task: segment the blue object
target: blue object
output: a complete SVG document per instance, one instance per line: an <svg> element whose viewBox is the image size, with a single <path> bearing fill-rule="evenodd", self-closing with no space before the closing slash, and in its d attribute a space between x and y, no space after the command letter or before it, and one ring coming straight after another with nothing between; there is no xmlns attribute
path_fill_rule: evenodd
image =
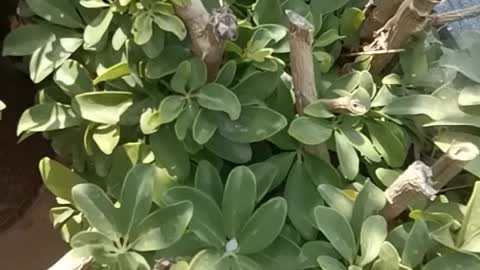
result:
<svg viewBox="0 0 480 270"><path fill-rule="evenodd" d="M475 17L477 18L472 18L458 21L451 23L446 26L448 31L456 38L458 38L460 34L466 30L480 30L480 17ZM437 13L447 12L467 8L480 4L480 0L445 0L434 8Z"/></svg>

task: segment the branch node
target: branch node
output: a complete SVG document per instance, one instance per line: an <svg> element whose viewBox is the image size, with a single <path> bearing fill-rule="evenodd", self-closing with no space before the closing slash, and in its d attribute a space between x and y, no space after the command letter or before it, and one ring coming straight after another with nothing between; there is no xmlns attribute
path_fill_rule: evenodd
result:
<svg viewBox="0 0 480 270"><path fill-rule="evenodd" d="M327 106L328 110L333 113L348 113L357 115L361 115L366 113L367 112L367 108L362 104L361 103L359 99L349 96L344 96L346 97L341 97L333 99L323 99L322 102L324 102Z"/></svg>

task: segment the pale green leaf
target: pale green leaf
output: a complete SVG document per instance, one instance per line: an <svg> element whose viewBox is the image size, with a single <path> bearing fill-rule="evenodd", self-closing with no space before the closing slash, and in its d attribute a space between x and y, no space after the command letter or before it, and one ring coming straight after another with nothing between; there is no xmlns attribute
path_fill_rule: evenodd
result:
<svg viewBox="0 0 480 270"><path fill-rule="evenodd" d="M104 36L108 34L108 29L113 19L114 15L112 7L101 11L97 17L86 26L84 33L84 42L85 40L84 48L92 48L101 42Z"/></svg>
<svg viewBox="0 0 480 270"><path fill-rule="evenodd" d="M39 165L39 169L43 182L50 192L52 192L55 196L59 197L68 201L72 201L71 195L71 191L74 186L78 184L86 183L87 181L77 174L58 162L47 157L45 157L40 161Z"/></svg>
<svg viewBox="0 0 480 270"><path fill-rule="evenodd" d="M92 80L88 71L83 65L78 62L74 60L66 60L63 64L56 72L54 76L54 80L57 85L68 95L72 97L78 94L94 90Z"/></svg>
<svg viewBox="0 0 480 270"><path fill-rule="evenodd" d="M118 123L123 115L133 103L133 96L131 92L109 91L102 92L90 92L78 95L73 99L72 104L75 112L81 117L86 120L98 123L114 125Z"/></svg>
<svg viewBox="0 0 480 270"><path fill-rule="evenodd" d="M26 110L20 118L17 128L17 135L20 135L25 132L39 132L64 129L79 125L80 121L72 110L70 106L57 103L46 103L44 104L38 104Z"/></svg>
<svg viewBox="0 0 480 270"><path fill-rule="evenodd" d="M354 203L347 195L345 192L333 186L327 184L323 184L318 186L318 190L322 197L325 202L331 207L346 218L347 220L351 219Z"/></svg>
<svg viewBox="0 0 480 270"><path fill-rule="evenodd" d="M358 237L361 233L361 229L364 222L369 216L375 215L379 214L384 207L386 203L386 199L383 191L379 188L371 181L367 181L364 185L362 189L357 196L354 205L351 223L354 234Z"/></svg>
<svg viewBox="0 0 480 270"><path fill-rule="evenodd" d="M321 269L326 270L347 270L345 266L338 260L334 258L327 256L319 256L317 259L317 261Z"/></svg>
<svg viewBox="0 0 480 270"><path fill-rule="evenodd" d="M335 134L335 138L336 148L339 160L340 166L340 170L345 177L350 180L355 179L359 172L359 159L357 154L353 146L344 134L336 131Z"/></svg>
<svg viewBox="0 0 480 270"><path fill-rule="evenodd" d="M116 125L102 125L96 127L92 135L93 139L102 152L108 155L112 154L115 148L118 144L120 140L120 127Z"/></svg>
<svg viewBox="0 0 480 270"><path fill-rule="evenodd" d="M362 256L357 258L357 264L362 267L372 262L379 254L382 247L382 243L384 242L387 236L387 224L385 220L382 216L376 215L367 218L364 222L362 226L360 238L361 252Z"/></svg>
<svg viewBox="0 0 480 270"><path fill-rule="evenodd" d="M129 66L127 62L122 62L117 64L106 69L105 71L98 75L98 77L94 79L93 84L96 85L102 82L109 81L121 78L129 74L130 73Z"/></svg>

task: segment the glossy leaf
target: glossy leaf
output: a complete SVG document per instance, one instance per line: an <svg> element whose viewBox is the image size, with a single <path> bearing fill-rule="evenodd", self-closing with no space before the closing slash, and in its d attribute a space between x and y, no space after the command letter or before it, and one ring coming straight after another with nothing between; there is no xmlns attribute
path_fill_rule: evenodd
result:
<svg viewBox="0 0 480 270"><path fill-rule="evenodd" d="M17 135L20 135L25 132L40 132L54 130L60 130L79 125L80 121L72 110L70 106L65 105L58 103L47 103L36 105L26 110L20 118L17 128Z"/></svg>
<svg viewBox="0 0 480 270"><path fill-rule="evenodd" d="M189 51L182 47L178 46L171 46L169 47L165 47L163 51L155 58L148 61L145 68L145 74L147 78L152 79L159 79L167 75L171 74L175 72L178 66L178 64L190 57Z"/></svg>
<svg viewBox="0 0 480 270"><path fill-rule="evenodd" d="M260 206L250 218L245 225L238 236L238 240L240 248L240 253L245 254L251 254L262 250L271 244L279 235L284 225L287 214L287 203L283 198L277 197L272 199Z"/></svg>
<svg viewBox="0 0 480 270"><path fill-rule="evenodd" d="M101 188L94 184L78 184L72 188L72 198L75 205L85 216L91 226L95 227L100 232L113 240L117 239L120 235L121 232L118 226L119 226L118 209L115 208L110 200Z"/></svg>
<svg viewBox="0 0 480 270"><path fill-rule="evenodd" d="M49 190L51 192L56 196L69 201L72 201L71 194L71 190L74 186L80 184L88 182L80 176L61 164L56 161L47 157L40 160L39 166L40 174L45 185Z"/></svg>
<svg viewBox="0 0 480 270"><path fill-rule="evenodd" d="M71 2L67 1L43 0L25 0L31 10L36 14L48 21L53 23L71 28L82 28L83 26L82 20L78 14L74 6Z"/></svg>
<svg viewBox="0 0 480 270"><path fill-rule="evenodd" d="M230 173L227 180L223 197L222 207L225 227L228 237L231 239L235 238L246 223L248 219L253 212L255 205L257 192L256 189L256 183L255 176L249 168L244 166L240 166L233 169Z"/></svg>
<svg viewBox="0 0 480 270"><path fill-rule="evenodd" d="M107 69L101 74L96 78L94 79L93 84L96 85L100 83L101 82L113 80L120 78L129 74L129 67L128 63L124 62L122 62L110 67Z"/></svg>
<svg viewBox="0 0 480 270"><path fill-rule="evenodd" d="M5 38L3 42L3 55L15 56L19 56L30 55L36 50L44 46L55 36L50 32L48 28L41 25L27 24L29 25L22 26L10 32Z"/></svg>
<svg viewBox="0 0 480 270"><path fill-rule="evenodd" d="M185 232L190 221L193 215L193 205L189 202L181 202L160 209L152 213L141 222L136 229L138 233L134 242L133 249L140 251L153 251L168 248L179 240Z"/></svg>
<svg viewBox="0 0 480 270"><path fill-rule="evenodd" d="M315 207L314 213L316 224L319 229L342 256L346 260L352 265L354 258L356 254L356 245L354 235L349 223L346 218L336 211L330 208L322 206Z"/></svg>
<svg viewBox="0 0 480 270"><path fill-rule="evenodd" d="M84 40L85 42L84 47L91 48L99 44L107 33L109 27L112 21L114 16L113 9L109 8L101 11L97 17L86 26L84 33Z"/></svg>
<svg viewBox="0 0 480 270"><path fill-rule="evenodd" d="M224 247L226 240L226 236L223 225L223 216L218 206L211 197L199 190L189 187L184 186L182 187L175 187L169 190L166 195L165 200L168 205L184 201L189 201L193 204L194 212L189 226L192 231L203 241L210 246L220 248Z"/></svg>
<svg viewBox="0 0 480 270"><path fill-rule="evenodd" d="M284 116L270 109L264 107L248 106L243 106L240 118L235 121L230 121L226 118L218 123L219 127L219 132L226 138L235 142L244 143L249 143L261 141L267 139L286 127L287 121Z"/></svg>
<svg viewBox="0 0 480 270"><path fill-rule="evenodd" d="M214 250L207 249L200 252L194 257L190 263L189 270L222 270L229 269L230 263L227 256L225 257L220 253Z"/></svg>
<svg viewBox="0 0 480 270"><path fill-rule="evenodd" d="M315 145L320 144L326 141L331 137L333 129L330 123L324 120L310 117L301 117L294 119L289 128L288 133L302 143L309 145Z"/></svg>
<svg viewBox="0 0 480 270"><path fill-rule="evenodd" d="M56 72L54 76L54 80L57 85L68 95L72 97L85 92L89 92L93 90L93 84L88 71L83 65L76 61L72 60L66 60L63 64Z"/></svg>
<svg viewBox="0 0 480 270"><path fill-rule="evenodd" d="M133 103L133 96L131 92L109 91L103 92L91 92L78 95L73 99L72 104L75 112L84 119L87 120L98 123L114 125L117 124L122 116Z"/></svg>
<svg viewBox="0 0 480 270"><path fill-rule="evenodd" d="M200 190L207 194L215 200L218 205L221 205L222 201L224 188L223 189L223 184L218 171L212 164L205 160L203 160L198 163L195 175L195 187Z"/></svg>
<svg viewBox="0 0 480 270"><path fill-rule="evenodd" d="M228 114L231 120L236 120L240 117L241 107L240 103L237 98L235 94L228 89L221 85L215 83L211 83L201 88L196 95L199 105L205 108L216 111L222 111Z"/></svg>

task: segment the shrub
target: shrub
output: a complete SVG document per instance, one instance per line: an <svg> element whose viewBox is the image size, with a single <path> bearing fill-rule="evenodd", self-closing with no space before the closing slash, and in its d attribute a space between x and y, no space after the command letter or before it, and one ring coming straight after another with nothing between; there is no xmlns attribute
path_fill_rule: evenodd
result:
<svg viewBox="0 0 480 270"><path fill-rule="evenodd" d="M19 5L19 14L30 23L8 34L3 51L5 55L24 56L30 61L30 77L39 87L35 105L24 112L18 124L18 134L22 140L40 131L49 139L61 163L45 157L39 164L44 183L57 198L58 206L51 209L51 220L72 248L71 255L92 257L96 267L111 269L161 269L222 270L363 269L382 270L405 269L479 269L477 208L480 201L480 187L471 180L480 175L478 163L478 99L480 34L466 33L458 49L449 48L435 29L416 33L391 65L375 71L379 59L376 53L359 53L361 25L365 18L360 1L245 0L225 1L228 8L213 0L200 0L68 0L27 0ZM463 190L476 185L466 206ZM454 176L458 182L442 189ZM399 215L410 207L410 216Z"/></svg>

